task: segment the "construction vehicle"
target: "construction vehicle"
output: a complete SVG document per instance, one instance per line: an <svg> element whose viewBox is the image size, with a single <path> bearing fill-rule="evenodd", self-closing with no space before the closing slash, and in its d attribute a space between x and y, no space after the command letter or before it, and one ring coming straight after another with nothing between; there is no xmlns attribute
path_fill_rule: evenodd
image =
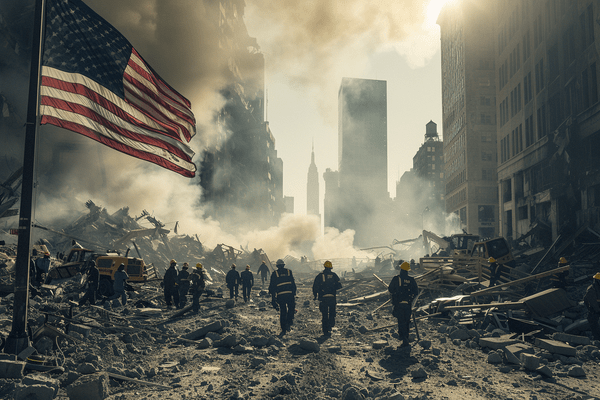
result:
<svg viewBox="0 0 600 400"><path fill-rule="evenodd" d="M474 244L480 240L479 236L466 233L454 234L448 237L439 237L434 233L429 231L423 230L422 237L426 254L436 254L439 256L452 256L456 254L466 254L473 248ZM437 245L437 250L432 244Z"/></svg>
<svg viewBox="0 0 600 400"><path fill-rule="evenodd" d="M106 296L113 294L113 290L114 274L122 262L125 266L125 270L129 276L128 283L145 282L149 279L149 274L144 262L141 258L129 257L128 252L124 255L112 250L104 252L99 252L84 248L76 243L64 259L63 263L59 265L53 265L48 274L51 279L61 279L73 277L79 273L85 274L89 268L91 260L95 262L100 274L99 290L99 294Z"/></svg>

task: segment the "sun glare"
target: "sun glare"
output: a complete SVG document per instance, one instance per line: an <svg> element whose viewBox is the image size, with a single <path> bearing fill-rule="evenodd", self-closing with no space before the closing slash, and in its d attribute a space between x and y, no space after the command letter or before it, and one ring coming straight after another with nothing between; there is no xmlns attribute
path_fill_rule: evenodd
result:
<svg viewBox="0 0 600 400"><path fill-rule="evenodd" d="M457 0L429 0L429 3L426 9L426 24L429 26L435 26L439 14L444 5L446 4L455 2ZM426 1L428 0L423 0Z"/></svg>

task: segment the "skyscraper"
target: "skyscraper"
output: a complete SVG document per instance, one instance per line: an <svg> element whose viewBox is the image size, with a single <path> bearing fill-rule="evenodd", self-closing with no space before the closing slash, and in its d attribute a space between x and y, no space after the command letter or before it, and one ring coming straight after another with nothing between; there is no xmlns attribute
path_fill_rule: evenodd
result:
<svg viewBox="0 0 600 400"><path fill-rule="evenodd" d="M441 36L442 100L444 156L445 160L445 196L446 212L458 214L463 228L469 233L487 237L498 236L498 202L496 182L496 133L494 43L494 9L487 0L462 0L446 4L438 18Z"/></svg>
<svg viewBox="0 0 600 400"><path fill-rule="evenodd" d="M339 170L337 175L328 170L324 176L326 182L325 211L326 226L334 227L341 231L351 229L355 231L354 244L359 246L386 243L390 240L382 233L381 224L386 213L385 206L389 206L390 199L387 189L387 94L385 81L348 78L343 78L338 95L338 160Z"/></svg>
<svg viewBox="0 0 600 400"><path fill-rule="evenodd" d="M312 147L311 158L311 164L310 164L307 176L307 214L312 215L318 215L320 220L319 193L319 177L317 167L315 163L314 143Z"/></svg>

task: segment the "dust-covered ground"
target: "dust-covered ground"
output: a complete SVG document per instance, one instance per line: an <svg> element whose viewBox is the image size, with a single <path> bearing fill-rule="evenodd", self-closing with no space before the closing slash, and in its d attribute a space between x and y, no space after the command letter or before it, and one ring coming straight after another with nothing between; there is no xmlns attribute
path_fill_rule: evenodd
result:
<svg viewBox="0 0 600 400"><path fill-rule="evenodd" d="M62 368L46 373L25 370L26 376L44 374L56 381L58 390L54 398L67 400L70 385L76 385L79 378L103 371L130 379L108 379L108 399L136 400L145 399L415 399L577 399L600 398L599 342L577 347L577 357L565 357L534 348L549 376L508 362L502 354L479 346L477 338L499 334L460 326L452 319L422 319L418 321L419 342L412 327L412 347L410 351L399 348L394 319L386 305L373 313L383 302L379 301L337 307L336 326L331 337L322 337L319 304L313 300L310 277L298 280L297 311L292 331L281 338L277 312L270 306L270 298L260 296L260 283L254 288L251 302L245 303L239 298L233 307L226 307L227 298L203 297L198 315L189 312L173 319L178 310L139 308L140 300L150 299L158 307L164 305L158 285L138 291L125 307L113 307L108 316L87 307L74 310L74 318L92 327L85 335L67 327L57 319L49 318L48 322L67 331L73 339L57 338L57 346L42 347L39 343L34 343L39 352L54 360ZM34 302L30 316L34 329L42 325L46 314L65 314L67 295L51 297L40 294ZM21 381L17 379L1 379L0 398L13 398ZM192 340L182 340L177 337L194 337L195 332L217 322L223 327ZM337 301L343 304L361 292L343 290ZM470 334L455 340L447 333L466 328ZM10 308L10 298L0 302L8 314ZM8 318L4 320L4 332L9 331Z"/></svg>

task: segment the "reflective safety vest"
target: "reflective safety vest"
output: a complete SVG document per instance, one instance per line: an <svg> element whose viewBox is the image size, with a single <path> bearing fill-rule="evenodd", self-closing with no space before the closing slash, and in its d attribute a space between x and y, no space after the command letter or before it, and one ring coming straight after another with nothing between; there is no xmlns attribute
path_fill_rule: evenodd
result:
<svg viewBox="0 0 600 400"><path fill-rule="evenodd" d="M293 281L292 272L285 268L281 268L283 269L278 269L274 272L277 278L275 289L275 295L286 294L293 294Z"/></svg>

